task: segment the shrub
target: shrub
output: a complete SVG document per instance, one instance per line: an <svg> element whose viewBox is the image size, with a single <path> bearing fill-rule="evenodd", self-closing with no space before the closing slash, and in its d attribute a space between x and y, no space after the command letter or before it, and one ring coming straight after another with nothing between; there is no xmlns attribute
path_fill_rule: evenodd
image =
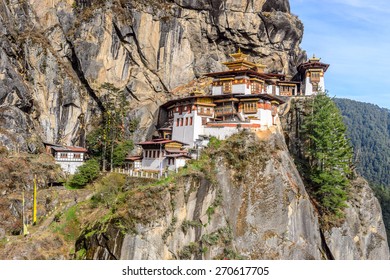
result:
<svg viewBox="0 0 390 280"><path fill-rule="evenodd" d="M70 179L68 183L69 187L74 188L81 188L91 182L99 176L100 169L98 161L94 159L93 159L86 161L83 165L78 168L76 172Z"/></svg>

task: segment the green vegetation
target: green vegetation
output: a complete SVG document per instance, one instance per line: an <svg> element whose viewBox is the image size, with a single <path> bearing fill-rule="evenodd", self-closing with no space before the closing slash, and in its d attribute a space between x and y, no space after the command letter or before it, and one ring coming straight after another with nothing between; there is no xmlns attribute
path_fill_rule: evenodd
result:
<svg viewBox="0 0 390 280"><path fill-rule="evenodd" d="M191 242L191 243L183 248L179 253L179 258L182 260L190 260L194 254L198 254L203 252L199 246L200 245L196 242Z"/></svg>
<svg viewBox="0 0 390 280"><path fill-rule="evenodd" d="M103 171L106 171L109 163L110 170L111 168L123 166L126 155L134 148L133 142L130 139L130 135L137 129L139 122L137 119L127 120L126 115L129 103L126 99L124 91L117 88L113 85L109 83L106 83L101 86L101 89L104 93L102 98L106 111L101 124L87 136L87 145L92 157L100 159L103 167Z"/></svg>
<svg viewBox="0 0 390 280"><path fill-rule="evenodd" d="M104 177L100 180L94 184L96 191L90 200L90 208L96 208L100 206L104 206L109 209L111 208L112 212L116 212L116 202L124 200L123 195L122 189L126 183L126 179L125 175L114 173L110 173L109 175Z"/></svg>
<svg viewBox="0 0 390 280"><path fill-rule="evenodd" d="M183 232L184 233L186 234L189 228L192 228L203 227L203 225L200 221L196 221L184 220L182 223L181 228Z"/></svg>
<svg viewBox="0 0 390 280"><path fill-rule="evenodd" d="M214 201L208 208L206 211L206 212L208 216L208 222L209 224L211 220L211 216L215 213L215 209L221 205L223 200L222 190L218 190L216 197Z"/></svg>
<svg viewBox="0 0 390 280"><path fill-rule="evenodd" d="M370 185L373 189L381 205L384 222L386 228L389 245L390 243L390 150L390 109L381 108L376 105L345 99L335 99L335 102L340 109L348 129L348 133L355 151L355 158L354 162L356 171L369 181Z"/></svg>
<svg viewBox="0 0 390 280"><path fill-rule="evenodd" d="M60 234L64 237L65 241L75 241L79 235L80 231L80 222L78 218L79 213L79 209L77 205L70 207L66 212L60 215L59 216L58 225L56 224L52 224L53 226L53 231Z"/></svg>
<svg viewBox="0 0 390 280"><path fill-rule="evenodd" d="M378 186L374 186L373 188L376 195L381 205L383 218L386 229L387 236L388 238L388 243L390 247L390 188L388 187Z"/></svg>
<svg viewBox="0 0 390 280"><path fill-rule="evenodd" d="M312 194L319 203L321 213L339 218L343 218L343 210L346 206L348 188L350 183L348 177L351 173L352 155L352 148L346 136L346 128L342 120L342 117L334 102L324 92L315 96L307 109L308 114L305 118L302 128L302 132L305 140L304 145L304 149L307 153L307 168L309 171L306 179L310 182Z"/></svg>
<svg viewBox="0 0 390 280"><path fill-rule="evenodd" d="M99 164L96 159L92 159L87 161L77 169L76 173L71 177L67 183L67 185L71 188L81 188L85 186L89 183L96 179L99 176L100 172L100 168Z"/></svg>
<svg viewBox="0 0 390 280"><path fill-rule="evenodd" d="M376 105L345 99L335 99L336 104L340 109L348 129L348 134L351 139L352 144L354 148L356 160L355 161L357 171L370 182L379 185L390 186L390 110L381 108Z"/></svg>

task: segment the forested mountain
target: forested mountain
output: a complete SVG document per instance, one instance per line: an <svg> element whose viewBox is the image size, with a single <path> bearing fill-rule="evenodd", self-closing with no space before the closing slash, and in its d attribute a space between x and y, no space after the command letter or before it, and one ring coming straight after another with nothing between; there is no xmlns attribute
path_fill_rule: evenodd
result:
<svg viewBox="0 0 390 280"><path fill-rule="evenodd" d="M357 169L360 174L373 184L390 186L390 110L372 104L355 101L347 99L341 99L335 98L334 100L341 111L345 122L348 128L348 132L354 148L357 163Z"/></svg>
<svg viewBox="0 0 390 280"><path fill-rule="evenodd" d="M349 136L353 145L355 152L357 169L360 174L368 180L381 204L383 217L388 237L390 236L390 110L372 104L355 101L347 99L341 99L335 98L334 100L341 111L348 129Z"/></svg>

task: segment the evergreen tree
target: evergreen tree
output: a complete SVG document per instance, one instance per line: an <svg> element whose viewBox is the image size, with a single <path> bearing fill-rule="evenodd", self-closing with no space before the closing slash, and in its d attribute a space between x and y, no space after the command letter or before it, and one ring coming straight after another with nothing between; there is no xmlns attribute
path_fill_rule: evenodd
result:
<svg viewBox="0 0 390 280"><path fill-rule="evenodd" d="M309 180L314 188L314 195L320 204L325 214L333 214L338 217L342 217L342 209L346 207L345 201L347 200L347 190L349 183L348 177L351 173L352 149L349 141L346 136L346 128L343 122L342 117L338 109L332 100L324 93L320 93L312 99L309 114L305 117L302 131L305 136L305 144L309 167Z"/></svg>

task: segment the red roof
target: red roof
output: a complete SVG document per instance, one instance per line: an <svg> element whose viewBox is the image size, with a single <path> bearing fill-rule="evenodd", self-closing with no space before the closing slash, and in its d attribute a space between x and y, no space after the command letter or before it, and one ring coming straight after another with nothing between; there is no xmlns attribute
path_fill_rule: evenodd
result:
<svg viewBox="0 0 390 280"><path fill-rule="evenodd" d="M74 146L58 146L50 145L52 149L58 152L75 152L86 153L87 151L88 150L82 147Z"/></svg>
<svg viewBox="0 0 390 280"><path fill-rule="evenodd" d="M83 148L84 147L72 146L66 146L67 149L74 152L87 152L87 149Z"/></svg>
<svg viewBox="0 0 390 280"><path fill-rule="evenodd" d="M164 139L153 139L153 140L137 143L137 145L156 145L163 144L174 143L178 143L184 145L189 145L187 144L176 140Z"/></svg>

